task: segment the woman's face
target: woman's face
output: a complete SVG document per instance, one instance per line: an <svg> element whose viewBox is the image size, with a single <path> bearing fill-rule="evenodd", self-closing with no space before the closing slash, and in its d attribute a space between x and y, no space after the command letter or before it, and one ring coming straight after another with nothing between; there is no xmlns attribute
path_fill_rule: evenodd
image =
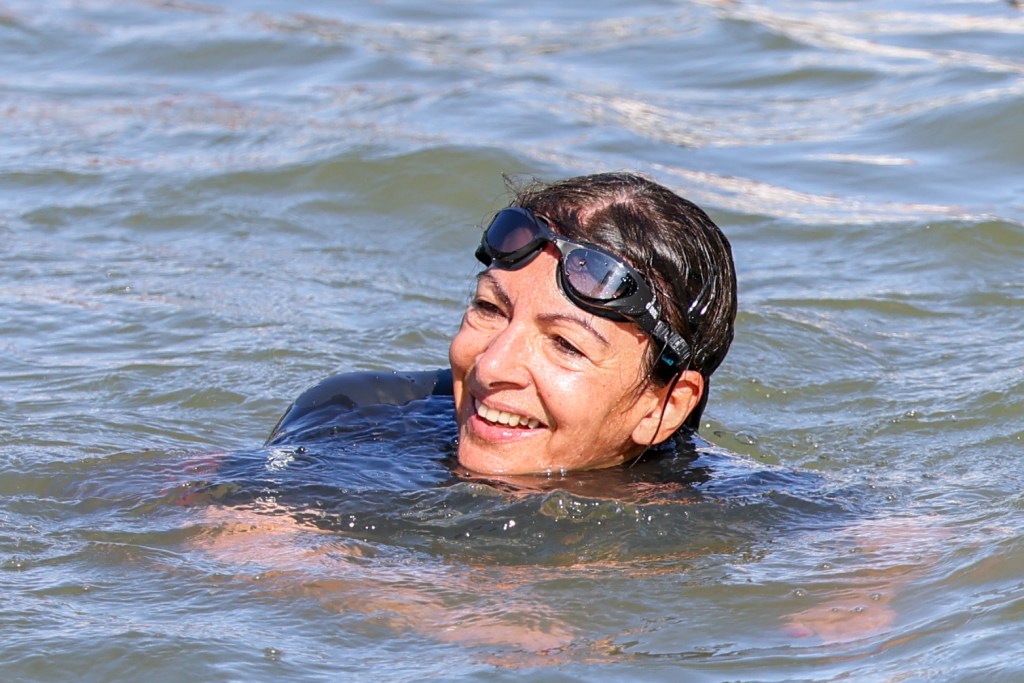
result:
<svg viewBox="0 0 1024 683"><path fill-rule="evenodd" d="M527 474L607 467L622 463L639 453L650 437L641 425L645 415L658 410L660 398L644 379L644 360L649 342L647 336L631 324L611 321L579 309L562 294L556 282L557 251L550 245L527 266L513 271L491 268L479 275L476 292L450 348L459 439L457 456L462 466L482 474Z"/></svg>

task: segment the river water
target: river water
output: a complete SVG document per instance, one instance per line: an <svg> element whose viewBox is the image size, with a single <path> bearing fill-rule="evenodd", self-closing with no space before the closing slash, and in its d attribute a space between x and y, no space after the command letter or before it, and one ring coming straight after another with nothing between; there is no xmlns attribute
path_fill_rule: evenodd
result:
<svg viewBox="0 0 1024 683"><path fill-rule="evenodd" d="M1017 681L1024 678L1024 466L1024 10L1003 1L568 0L560 3L312 1L1 0L0 5L0 570L0 678L5 681L519 680L554 681ZM623 168L642 171L705 207L733 241L741 290L736 344L716 378L702 434L719 446L703 454L689 490L645 495L558 490L522 495L471 482L445 482L446 405L427 402L351 429L353 445L296 460L297 450L262 448L263 440L295 395L335 371L441 368L470 290L478 228L507 198L502 175L549 178ZM224 460L242 462L263 477L240 505L244 476L225 474Z"/></svg>

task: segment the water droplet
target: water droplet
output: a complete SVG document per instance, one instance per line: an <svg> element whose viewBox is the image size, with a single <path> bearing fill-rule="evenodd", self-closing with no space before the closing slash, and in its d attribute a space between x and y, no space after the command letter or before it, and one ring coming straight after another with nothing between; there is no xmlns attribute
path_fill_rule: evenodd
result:
<svg viewBox="0 0 1024 683"><path fill-rule="evenodd" d="M282 651L272 647L267 647L263 649L263 654L266 659L273 661L280 661L283 655Z"/></svg>

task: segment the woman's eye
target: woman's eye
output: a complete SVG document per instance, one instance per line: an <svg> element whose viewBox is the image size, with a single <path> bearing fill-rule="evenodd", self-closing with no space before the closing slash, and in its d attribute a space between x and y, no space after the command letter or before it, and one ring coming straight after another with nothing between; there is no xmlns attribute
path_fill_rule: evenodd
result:
<svg viewBox="0 0 1024 683"><path fill-rule="evenodd" d="M583 352L571 342L564 337L560 336L556 336L554 339L556 346L562 351L568 355L582 357L584 357Z"/></svg>
<svg viewBox="0 0 1024 683"><path fill-rule="evenodd" d="M476 298L471 301L471 308L479 314L487 316L498 316L502 315L502 311L497 305L485 299Z"/></svg>

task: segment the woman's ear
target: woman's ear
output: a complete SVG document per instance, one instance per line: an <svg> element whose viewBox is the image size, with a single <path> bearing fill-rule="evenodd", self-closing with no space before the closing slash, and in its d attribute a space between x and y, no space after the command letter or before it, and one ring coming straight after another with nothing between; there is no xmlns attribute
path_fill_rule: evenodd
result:
<svg viewBox="0 0 1024 683"><path fill-rule="evenodd" d="M660 443L677 431L683 424L693 409L697 406L704 391L704 377L696 370L688 370L683 372L675 383L670 382L663 387L650 387L646 390L652 394L650 402L651 407L636 426L632 434L633 441L639 445L646 446Z"/></svg>

